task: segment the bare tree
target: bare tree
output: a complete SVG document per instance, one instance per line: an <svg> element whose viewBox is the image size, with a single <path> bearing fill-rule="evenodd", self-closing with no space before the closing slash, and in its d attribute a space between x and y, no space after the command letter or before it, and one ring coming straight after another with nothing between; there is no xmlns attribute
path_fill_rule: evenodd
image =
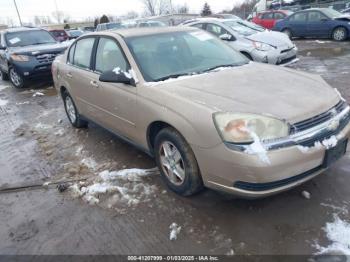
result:
<svg viewBox="0 0 350 262"><path fill-rule="evenodd" d="M134 19L138 17L140 15L138 13L134 11L131 11L129 12L124 16L128 19Z"/></svg>
<svg viewBox="0 0 350 262"><path fill-rule="evenodd" d="M172 0L140 0L143 2L145 9L145 13L151 16L161 15L164 14L168 14L173 12L173 9Z"/></svg>

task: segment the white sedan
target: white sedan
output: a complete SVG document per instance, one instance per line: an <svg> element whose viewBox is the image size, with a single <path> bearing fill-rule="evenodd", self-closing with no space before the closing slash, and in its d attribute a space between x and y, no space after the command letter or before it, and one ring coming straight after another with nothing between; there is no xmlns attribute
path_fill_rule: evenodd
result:
<svg viewBox="0 0 350 262"><path fill-rule="evenodd" d="M210 18L206 19L198 19L185 24L185 25L199 28L207 31L215 35L225 41L236 50L243 54L251 60L264 63L283 65L289 64L297 61L297 48L291 40L284 33L270 31L252 23L239 19L225 19Z"/></svg>

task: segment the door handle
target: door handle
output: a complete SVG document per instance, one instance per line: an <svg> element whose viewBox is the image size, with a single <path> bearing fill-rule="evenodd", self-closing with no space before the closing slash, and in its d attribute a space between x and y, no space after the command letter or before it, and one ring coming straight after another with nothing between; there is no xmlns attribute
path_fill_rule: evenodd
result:
<svg viewBox="0 0 350 262"><path fill-rule="evenodd" d="M94 87L98 88L99 86L96 81L90 81L90 85Z"/></svg>
<svg viewBox="0 0 350 262"><path fill-rule="evenodd" d="M69 78L72 78L74 76L70 73L68 73L65 75Z"/></svg>

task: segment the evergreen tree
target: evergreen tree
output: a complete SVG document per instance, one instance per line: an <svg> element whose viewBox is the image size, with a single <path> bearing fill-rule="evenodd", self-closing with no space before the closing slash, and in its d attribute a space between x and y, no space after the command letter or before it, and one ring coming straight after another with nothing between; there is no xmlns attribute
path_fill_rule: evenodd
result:
<svg viewBox="0 0 350 262"><path fill-rule="evenodd" d="M100 20L101 25L103 23L108 23L109 22L109 18L105 15L103 15Z"/></svg>
<svg viewBox="0 0 350 262"><path fill-rule="evenodd" d="M203 8L203 9L201 13L201 16L208 16L212 14L212 12L208 3L206 1Z"/></svg>

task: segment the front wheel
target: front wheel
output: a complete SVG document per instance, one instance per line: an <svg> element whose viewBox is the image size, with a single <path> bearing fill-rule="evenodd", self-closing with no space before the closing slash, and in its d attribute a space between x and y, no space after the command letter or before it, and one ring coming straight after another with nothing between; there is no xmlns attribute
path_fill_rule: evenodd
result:
<svg viewBox="0 0 350 262"><path fill-rule="evenodd" d="M62 95L62 96L64 103L66 113L68 118L70 122L74 127L79 128L87 127L88 123L87 121L83 120L79 114L71 96L70 95L66 90Z"/></svg>
<svg viewBox="0 0 350 262"><path fill-rule="evenodd" d="M163 179L169 188L176 193L183 196L189 196L199 192L204 188L198 165L196 159L192 150L181 134L180 134L174 129L169 127L160 131L156 137L155 142L155 158Z"/></svg>
<svg viewBox="0 0 350 262"><path fill-rule="evenodd" d="M10 80L14 87L18 88L22 88L25 87L25 82L23 77L19 74L17 72L12 66L9 70L9 72Z"/></svg>
<svg viewBox="0 0 350 262"><path fill-rule="evenodd" d="M348 32L347 32L346 28L342 27L339 27L335 29L334 30L332 34L332 39L336 41L342 41L346 40Z"/></svg>

